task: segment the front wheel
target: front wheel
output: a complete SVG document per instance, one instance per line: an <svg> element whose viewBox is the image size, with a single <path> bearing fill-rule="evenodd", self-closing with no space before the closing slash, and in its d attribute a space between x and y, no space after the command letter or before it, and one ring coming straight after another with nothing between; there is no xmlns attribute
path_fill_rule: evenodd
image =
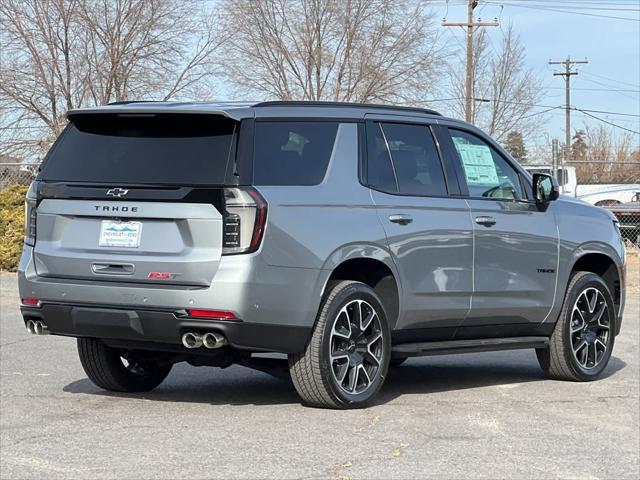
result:
<svg viewBox="0 0 640 480"><path fill-rule="evenodd" d="M600 276L590 272L578 272L572 278L569 284L561 313L547 348L536 350L539 363L548 376L559 380L582 381L590 381L596 379L606 368L614 346L616 314L613 299L607 286Z"/></svg>
<svg viewBox="0 0 640 480"><path fill-rule="evenodd" d="M78 338L77 343L80 360L86 374L94 384L106 390L118 392L144 392L152 390L165 380L172 367L172 363L161 363L154 361L138 352L122 351L108 346L98 339L88 338Z"/></svg>
<svg viewBox="0 0 640 480"><path fill-rule="evenodd" d="M368 285L354 281L340 281L329 285L322 302L312 336L303 353L289 356L290 375L297 391L306 405L325 408L355 408L364 406L372 399L382 386L388 370L391 348L390 332L384 308L378 296Z"/></svg>

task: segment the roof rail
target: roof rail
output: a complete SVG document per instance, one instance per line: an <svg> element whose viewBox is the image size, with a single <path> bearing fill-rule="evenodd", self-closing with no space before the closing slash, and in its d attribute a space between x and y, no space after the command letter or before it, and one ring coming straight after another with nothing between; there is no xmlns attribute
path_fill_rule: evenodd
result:
<svg viewBox="0 0 640 480"><path fill-rule="evenodd" d="M415 112L441 116L441 114L435 110L417 107L373 104L344 102L316 101L265 101L254 105L253 108L275 106L309 106L332 107L359 108L370 108L392 110L399 110Z"/></svg>

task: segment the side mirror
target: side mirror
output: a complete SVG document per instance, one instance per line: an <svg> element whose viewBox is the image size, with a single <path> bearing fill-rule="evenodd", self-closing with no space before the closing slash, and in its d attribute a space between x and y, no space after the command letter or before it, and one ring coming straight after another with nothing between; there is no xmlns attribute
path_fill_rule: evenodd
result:
<svg viewBox="0 0 640 480"><path fill-rule="evenodd" d="M559 187L555 178L549 174L539 173L533 173L533 192L536 203L541 204L546 204L551 201L556 200L559 196Z"/></svg>

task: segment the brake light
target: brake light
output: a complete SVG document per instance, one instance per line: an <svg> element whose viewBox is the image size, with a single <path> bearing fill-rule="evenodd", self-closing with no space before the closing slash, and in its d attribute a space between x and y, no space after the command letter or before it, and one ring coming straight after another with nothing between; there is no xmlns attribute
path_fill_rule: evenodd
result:
<svg viewBox="0 0 640 480"><path fill-rule="evenodd" d="M26 298L22 298L21 301L21 305L25 306L40 307L40 300L37 298L32 297L28 297Z"/></svg>
<svg viewBox="0 0 640 480"><path fill-rule="evenodd" d="M224 255L254 252L258 249L263 237L267 216L267 204L263 197L254 188L228 188L224 190L225 200L225 211L223 221L223 248L222 252Z"/></svg>
<svg viewBox="0 0 640 480"><path fill-rule="evenodd" d="M24 229L24 242L28 245L32 246L35 245L37 224L36 195L33 182L29 188L26 195L25 204Z"/></svg>
<svg viewBox="0 0 640 480"><path fill-rule="evenodd" d="M191 317L210 318L214 318L220 320L237 320L236 316L232 313L227 311L212 310L194 309L187 309L187 314Z"/></svg>

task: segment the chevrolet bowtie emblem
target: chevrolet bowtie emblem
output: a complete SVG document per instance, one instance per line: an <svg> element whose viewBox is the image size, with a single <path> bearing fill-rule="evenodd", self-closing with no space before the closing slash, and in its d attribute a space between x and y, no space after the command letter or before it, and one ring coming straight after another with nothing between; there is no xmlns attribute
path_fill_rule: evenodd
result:
<svg viewBox="0 0 640 480"><path fill-rule="evenodd" d="M120 197L127 195L128 191L130 190L119 188L121 187L116 187L118 188L109 189L106 193L107 196Z"/></svg>

